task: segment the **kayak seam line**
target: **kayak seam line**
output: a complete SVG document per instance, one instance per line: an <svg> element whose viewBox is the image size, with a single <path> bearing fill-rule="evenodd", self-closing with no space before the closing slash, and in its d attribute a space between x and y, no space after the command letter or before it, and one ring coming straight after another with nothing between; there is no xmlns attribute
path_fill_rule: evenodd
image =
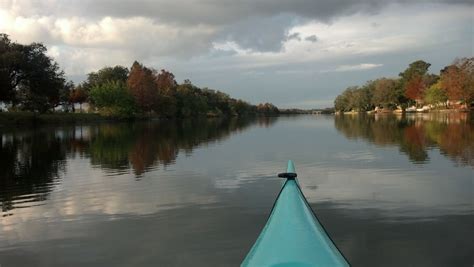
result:
<svg viewBox="0 0 474 267"><path fill-rule="evenodd" d="M349 266L351 266L351 265L347 259L338 247L337 245L331 237L326 229L322 223L317 216L315 212L311 207L309 204L298 183L297 182L297 187L299 191L303 197L302 198L305 203L313 215L315 219L321 226L324 232L329 239L332 243L336 249L344 259Z"/></svg>

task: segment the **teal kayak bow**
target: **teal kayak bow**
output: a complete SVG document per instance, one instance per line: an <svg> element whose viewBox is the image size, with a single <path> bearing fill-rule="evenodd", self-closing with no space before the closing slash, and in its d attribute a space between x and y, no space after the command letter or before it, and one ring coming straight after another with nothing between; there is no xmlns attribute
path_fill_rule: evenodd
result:
<svg viewBox="0 0 474 267"><path fill-rule="evenodd" d="M296 174L293 162L289 160L286 174L282 173L277 176L287 178L276 200L267 222L255 243L241 265L242 266L329 266L333 267L338 266L350 266L346 260L330 238L310 207L302 192L296 179Z"/></svg>

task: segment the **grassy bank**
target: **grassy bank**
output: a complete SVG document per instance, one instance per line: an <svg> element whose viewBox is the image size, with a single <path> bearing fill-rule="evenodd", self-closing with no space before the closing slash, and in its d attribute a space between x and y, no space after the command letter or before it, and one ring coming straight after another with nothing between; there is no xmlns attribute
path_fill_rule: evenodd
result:
<svg viewBox="0 0 474 267"><path fill-rule="evenodd" d="M111 120L111 118L107 118L102 116L98 114L88 113L61 113L39 114L31 112L0 112L0 127L11 126L24 126L44 124L62 124L71 123L90 122Z"/></svg>

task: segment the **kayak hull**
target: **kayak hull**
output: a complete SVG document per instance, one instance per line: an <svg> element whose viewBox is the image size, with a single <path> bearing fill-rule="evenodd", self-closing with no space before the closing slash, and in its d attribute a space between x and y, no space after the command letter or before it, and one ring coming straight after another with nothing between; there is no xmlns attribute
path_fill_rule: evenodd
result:
<svg viewBox="0 0 474 267"><path fill-rule="evenodd" d="M284 184L276 200L273 208L268 220L256 242L240 266L350 266L330 238L308 204L296 179L288 179ZM294 173L294 165L290 160L287 170L288 173Z"/></svg>

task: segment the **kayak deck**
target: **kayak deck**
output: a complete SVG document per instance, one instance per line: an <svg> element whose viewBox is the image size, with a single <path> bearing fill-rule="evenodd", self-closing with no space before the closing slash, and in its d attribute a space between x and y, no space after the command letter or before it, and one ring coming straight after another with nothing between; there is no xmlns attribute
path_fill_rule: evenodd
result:
<svg viewBox="0 0 474 267"><path fill-rule="evenodd" d="M277 199L267 222L256 242L243 262L241 266L349 266L349 265L327 234L323 227L315 216L302 193L296 179L288 179L284 184ZM287 173L294 173L294 168L293 163L289 160Z"/></svg>

